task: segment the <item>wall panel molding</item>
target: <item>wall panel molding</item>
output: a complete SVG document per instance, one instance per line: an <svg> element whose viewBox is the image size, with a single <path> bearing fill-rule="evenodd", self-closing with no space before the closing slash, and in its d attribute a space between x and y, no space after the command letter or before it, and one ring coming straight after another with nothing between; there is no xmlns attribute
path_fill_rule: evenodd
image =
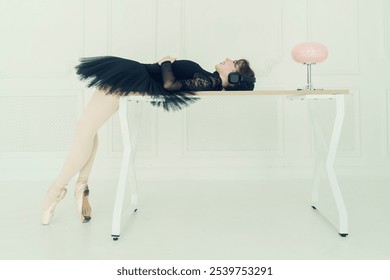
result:
<svg viewBox="0 0 390 280"><path fill-rule="evenodd" d="M212 2L205 0L193 1L183 0L182 8L183 10L182 35L184 39L182 44L186 58L197 60L202 66L212 69L215 64L226 57L235 58L247 58L251 63L258 77L262 77L269 76L272 70L283 61L283 7L282 0L269 1L263 0L244 0L240 2L241 6L247 7L246 11L245 24L243 24L243 19L236 16L238 6L231 4L235 1L217 0ZM202 20L199 20L199 14L202 14ZM223 12L219 12L222 6L224 7Z"/></svg>
<svg viewBox="0 0 390 280"><path fill-rule="evenodd" d="M359 24L358 11L359 13L358 0L346 0L342 1L334 0L325 1L315 0L307 0L307 40L322 42L328 47L329 55L326 61L319 68L315 73L326 75L359 75Z"/></svg>
<svg viewBox="0 0 390 280"><path fill-rule="evenodd" d="M271 96L248 96L244 97L207 97L198 102L204 104L194 104L191 109L187 110L185 116L183 123L183 134L182 149L184 157L203 157L207 156L224 157L228 156L237 157L284 157L285 153L284 148L284 136L283 103L281 97ZM234 120L240 117L240 123ZM207 108L206 112L203 108Z"/></svg>
<svg viewBox="0 0 390 280"><path fill-rule="evenodd" d="M239 3L246 7L250 6L246 19L245 27L241 29L237 28L243 20L234 16L237 11L224 1L215 1L211 6L209 1L205 4L183 0L182 5L182 38L181 43L184 55L190 59L200 58L201 65L207 65L211 68L219 61L212 61L219 57L223 59L225 54L231 58L246 56L256 71L256 77L264 77L269 75L274 67L283 61L283 10L282 1L258 1L245 0ZM202 127L206 130L198 133L203 135L197 135L196 119L205 121L204 116L210 114L210 118L220 118L223 114L221 108L227 108L236 115L245 116L245 106L250 106L245 99L237 100L235 105L228 99L213 100L209 99L204 101L202 107L207 107L206 111L189 110L185 115L183 137L184 141L182 149L184 157L204 157L210 156L223 157L227 154L234 157L250 157L254 155L261 156L284 157L283 134L283 117L282 102L278 99L273 99L276 103L264 109L274 108L275 122L276 127L268 127L269 131L262 131L266 137L267 133L276 137L272 142L272 147L264 141L258 145L250 141L251 137L259 137L249 131L243 132L243 139L239 140L235 130L241 130L238 127L234 128L234 121L233 127L217 126L213 129L206 124ZM238 20L234 30L228 32L222 28L230 28L221 23L228 21L233 25L234 20ZM227 10L222 13L214 13L214 7L224 5ZM203 19L199 24L199 19L193 16L199 14L198 8L202 10ZM267 96L256 101L259 106L258 112L262 109L261 100L266 100ZM261 37L267 38L261 45L254 43ZM222 141L221 135L228 135L231 133L230 140ZM201 36L213 38L213 45L207 45L210 43ZM220 131L211 139L209 134L216 130ZM260 113L249 113L255 118ZM252 16L257 10L261 15ZM220 37L221 33L230 35L224 37ZM203 9L207 3L208 11ZM226 122L230 118L225 114ZM219 49L219 45L226 46ZM237 143L242 143L241 148ZM201 57L198 53L203 53Z"/></svg>
<svg viewBox="0 0 390 280"><path fill-rule="evenodd" d="M108 0L108 20L107 50L110 55L123 57L146 63L152 63L156 52L156 28L158 27L156 23L158 16L158 10L156 7L157 1L140 1L136 0L124 1L116 1Z"/></svg>
<svg viewBox="0 0 390 280"><path fill-rule="evenodd" d="M385 130L386 128L386 154L387 158L390 158L390 88L387 88L386 91L386 122L385 120L386 125Z"/></svg>
<svg viewBox="0 0 390 280"><path fill-rule="evenodd" d="M15 153L20 155L24 153L28 154L32 153L50 153L63 152L69 150L76 121L81 109L82 97L81 91L77 92L58 89L55 95L51 91L43 90L40 92L32 92L22 95L17 93L18 91L8 91L8 96L0 95L0 129L3 133L0 139L0 154L9 154Z"/></svg>
<svg viewBox="0 0 390 280"><path fill-rule="evenodd" d="M384 42L385 46L384 47L385 52L385 56L389 61L390 57L390 2L387 0L383 0L383 4L382 2L383 8L383 15L384 23L383 21L384 27Z"/></svg>
<svg viewBox="0 0 390 280"><path fill-rule="evenodd" d="M79 56L83 53L84 47L84 32L85 20L84 16L85 0L70 0L60 5L55 1L24 1L23 3L10 1L4 1L0 3L0 31L2 35L2 51L0 54L0 79L67 79L72 78L74 72L73 67ZM72 21L66 20L65 14L71 15Z"/></svg>

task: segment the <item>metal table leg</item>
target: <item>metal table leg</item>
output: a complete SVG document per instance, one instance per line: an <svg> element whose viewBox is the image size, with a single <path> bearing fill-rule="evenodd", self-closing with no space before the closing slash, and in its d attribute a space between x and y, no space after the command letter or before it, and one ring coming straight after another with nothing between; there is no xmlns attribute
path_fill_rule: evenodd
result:
<svg viewBox="0 0 390 280"><path fill-rule="evenodd" d="M327 149L323 133L315 115L311 111L311 118L317 142L322 149L319 149L317 157L315 170L313 178L312 203L312 206L315 210L319 196L320 177L322 168L325 167L326 172L329 183L336 205L338 213L338 222L339 234L344 237L348 235L348 215L341 191L340 190L338 182L334 168L334 164L339 140L341 133L345 113L344 96L342 95L336 95L331 98L335 98L336 108L336 113L331 138ZM308 99L316 97L308 96Z"/></svg>
<svg viewBox="0 0 390 280"><path fill-rule="evenodd" d="M112 231L111 236L114 240L118 240L120 235L120 231L122 212L125 191L128 179L129 171L132 172L132 191L131 196L132 210L136 213L138 202L137 185L136 174L134 168L134 163L138 138L142 116L143 102L137 102L136 107L136 116L133 129L133 145L131 142L131 131L129 130L128 117L128 102L130 101L128 97L121 97L119 107L119 117L121 128L124 149L119 179L113 213Z"/></svg>

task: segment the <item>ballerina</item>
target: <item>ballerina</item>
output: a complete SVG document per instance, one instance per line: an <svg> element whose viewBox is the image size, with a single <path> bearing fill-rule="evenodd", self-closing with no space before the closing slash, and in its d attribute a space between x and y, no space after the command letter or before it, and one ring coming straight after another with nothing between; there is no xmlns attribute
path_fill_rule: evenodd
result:
<svg viewBox="0 0 390 280"><path fill-rule="evenodd" d="M152 64L144 64L124 58L109 56L102 57L82 58L80 64L76 66L77 72L81 80L89 80L88 86L96 89L76 125L75 137L73 145L58 176L47 190L43 203L41 219L42 224L47 225L51 222L56 206L66 196L68 183L75 174L79 173L77 181L74 187L74 196L76 204L76 209L81 222L85 223L90 221L92 212L89 200L89 192L88 181L95 157L98 144L98 129L118 110L120 96L131 94L149 95L153 98L152 105L160 107L167 111L179 110L197 101L196 91L243 90L253 90L255 81L254 73L246 59L235 60L226 59L215 66L215 71L211 73L205 70L197 63L187 60L177 60L171 56L167 56Z"/></svg>

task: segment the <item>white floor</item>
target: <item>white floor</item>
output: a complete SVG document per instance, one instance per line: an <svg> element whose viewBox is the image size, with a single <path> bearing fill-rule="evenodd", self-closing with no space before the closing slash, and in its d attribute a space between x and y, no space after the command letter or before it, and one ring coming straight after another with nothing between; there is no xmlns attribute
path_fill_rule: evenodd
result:
<svg viewBox="0 0 390 280"><path fill-rule="evenodd" d="M139 182L140 207L136 215L128 211L123 217L121 237L117 242L111 239L111 224L116 182L89 182L93 217L90 223L84 224L78 221L73 199L73 186L69 187L68 194L58 207L51 224L47 226L40 225L40 212L42 199L49 182L0 182L0 259L136 259L140 260L155 259L302 259L390 259L390 180L381 179L340 178L340 182L350 218L350 234L344 238L339 236L336 227L321 214L310 207L310 180L252 181L209 181ZM329 217L334 217L334 205L330 203L331 197L323 191L323 212L328 212Z"/></svg>

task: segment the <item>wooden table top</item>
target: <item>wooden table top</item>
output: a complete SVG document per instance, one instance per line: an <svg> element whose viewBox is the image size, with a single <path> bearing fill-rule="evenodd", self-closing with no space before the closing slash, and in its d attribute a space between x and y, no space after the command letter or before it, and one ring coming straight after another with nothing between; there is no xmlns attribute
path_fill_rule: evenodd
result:
<svg viewBox="0 0 390 280"><path fill-rule="evenodd" d="M313 94L317 95L322 95L327 94L325 95L342 94L348 94L350 90L346 89L332 89L330 90L266 90L244 91L200 91L196 92L197 95L202 96L207 96L220 95L227 96L232 95L236 96L251 95L295 95L299 94L300 95Z"/></svg>

